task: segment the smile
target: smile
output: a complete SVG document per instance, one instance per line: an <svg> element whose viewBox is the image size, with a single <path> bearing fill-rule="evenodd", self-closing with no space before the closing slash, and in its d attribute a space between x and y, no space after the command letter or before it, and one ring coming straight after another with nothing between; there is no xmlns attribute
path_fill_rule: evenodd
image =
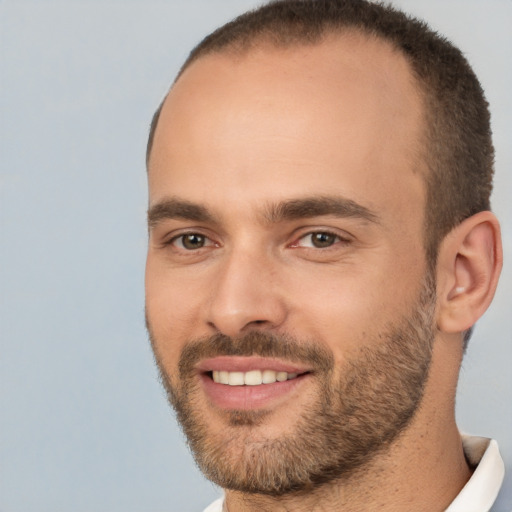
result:
<svg viewBox="0 0 512 512"><path fill-rule="evenodd" d="M210 403L220 409L229 410L248 410L273 408L290 400L313 377L312 369L300 364L293 363L277 359L254 356L218 356L200 362L196 368L198 376L205 394Z"/></svg>
<svg viewBox="0 0 512 512"><path fill-rule="evenodd" d="M223 384L231 386L256 386L264 384L272 384L276 382L283 382L297 378L298 373L290 373L282 371L267 370L253 370L245 372L237 371L229 371L217 370L212 372L212 378L215 383Z"/></svg>

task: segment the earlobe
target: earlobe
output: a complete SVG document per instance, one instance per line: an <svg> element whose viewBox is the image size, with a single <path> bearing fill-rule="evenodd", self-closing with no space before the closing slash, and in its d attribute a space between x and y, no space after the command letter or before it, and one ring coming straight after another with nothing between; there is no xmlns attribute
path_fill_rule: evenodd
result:
<svg viewBox="0 0 512 512"><path fill-rule="evenodd" d="M488 307L494 295L502 265L502 249L499 222L490 211L483 211L470 217L454 228L445 238L440 246L438 258L438 300L437 325L440 330L447 333L464 332L476 323Z"/></svg>

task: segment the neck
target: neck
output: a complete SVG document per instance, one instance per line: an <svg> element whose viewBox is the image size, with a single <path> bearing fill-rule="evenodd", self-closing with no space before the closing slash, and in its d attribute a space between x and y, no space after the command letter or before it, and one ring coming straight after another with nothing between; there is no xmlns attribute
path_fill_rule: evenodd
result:
<svg viewBox="0 0 512 512"><path fill-rule="evenodd" d="M348 477L335 481L310 491L275 497L226 490L225 511L234 512L272 511L317 512L323 511L366 512L373 509L382 512L432 512L445 510L453 500L471 476L462 448L460 436L455 422L454 403L456 377L452 371L446 371L447 358L452 358L454 367L458 367L457 357L445 350L446 344L436 343L431 371L423 401L408 429L400 435L386 451L378 453L368 465Z"/></svg>
<svg viewBox="0 0 512 512"><path fill-rule="evenodd" d="M347 479L336 481L309 492L291 494L279 497L246 494L233 491L226 491L225 511L230 512L282 512L287 511L302 512L338 511L349 512L366 512L370 510L378 510L382 512L427 512L442 511L446 509L470 477L470 472L465 460L458 433L454 431L451 443L447 443L446 451L438 450L433 458L426 447L417 446L414 453L409 452L403 465L399 467L400 458L395 458L392 464L386 463L382 459ZM386 458L390 462L394 457L390 452ZM437 458L437 464L432 460Z"/></svg>

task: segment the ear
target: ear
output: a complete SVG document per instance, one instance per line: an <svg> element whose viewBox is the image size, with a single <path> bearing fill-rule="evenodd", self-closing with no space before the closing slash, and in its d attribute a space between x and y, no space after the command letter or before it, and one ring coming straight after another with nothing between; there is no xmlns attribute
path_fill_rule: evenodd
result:
<svg viewBox="0 0 512 512"><path fill-rule="evenodd" d="M441 332L452 333L463 332L472 327L487 309L495 293L502 265L503 258L499 222L491 212L484 211L470 217L454 228L441 243L438 255L437 277L438 295L437 324Z"/></svg>

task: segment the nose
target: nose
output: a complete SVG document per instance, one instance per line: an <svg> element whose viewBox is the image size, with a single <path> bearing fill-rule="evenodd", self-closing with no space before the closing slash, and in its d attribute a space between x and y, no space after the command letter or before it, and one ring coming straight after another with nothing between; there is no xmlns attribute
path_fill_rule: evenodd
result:
<svg viewBox="0 0 512 512"><path fill-rule="evenodd" d="M253 329L266 330L275 329L283 324L287 315L287 310L283 292L283 288L280 284L278 265L274 264L269 256L253 254L247 251L230 254L217 270L214 289L207 311L207 323L218 332L233 337L240 336Z"/></svg>

